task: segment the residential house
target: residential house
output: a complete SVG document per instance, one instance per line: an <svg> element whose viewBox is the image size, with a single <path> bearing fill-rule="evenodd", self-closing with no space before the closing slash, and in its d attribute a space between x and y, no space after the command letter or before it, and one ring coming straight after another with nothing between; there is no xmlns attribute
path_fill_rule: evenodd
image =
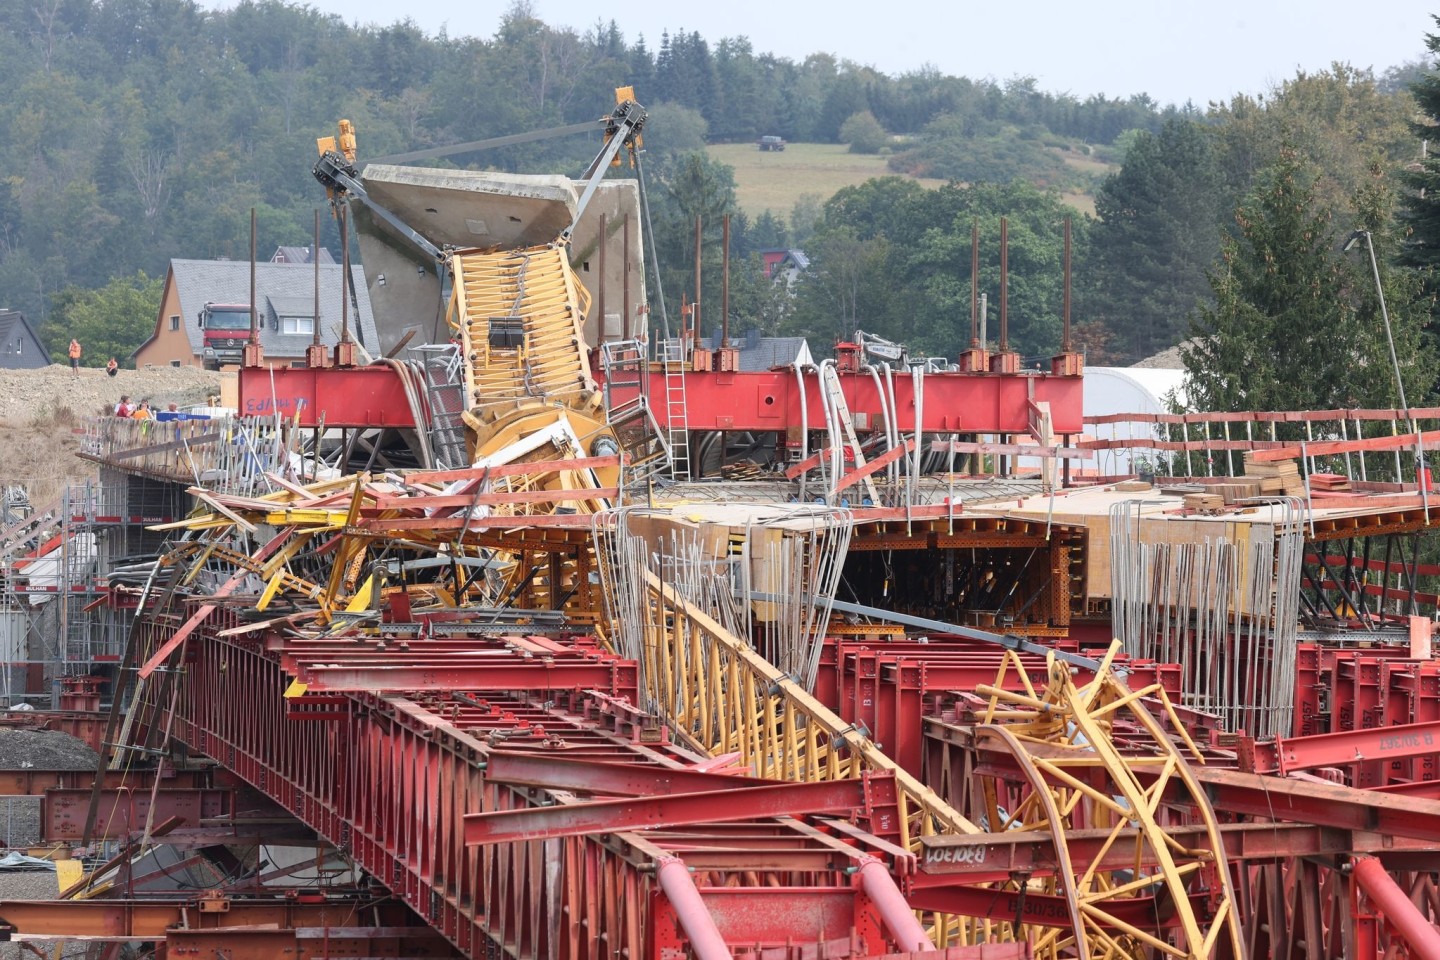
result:
<svg viewBox="0 0 1440 960"><path fill-rule="evenodd" d="M765 276L774 283L783 278L788 288L793 285L798 275L809 267L810 262L803 250L792 248L788 249L768 249L759 251Z"/></svg>
<svg viewBox="0 0 1440 960"><path fill-rule="evenodd" d="M51 359L28 320L18 311L0 308L0 369L31 369L50 365Z"/></svg>
<svg viewBox="0 0 1440 960"><path fill-rule="evenodd" d="M259 337L266 363L274 366L301 365L318 324L323 345L332 346L339 341L342 327L342 267L335 263L319 265L320 313L315 316L315 268L313 264L264 262L256 264L256 295L259 318ZM250 263L246 261L177 259L170 262L154 333L133 355L137 365L203 366L204 335L199 322L206 304L250 304ZM362 268L358 264L353 267L353 286L347 316L351 339L377 354L378 339Z"/></svg>

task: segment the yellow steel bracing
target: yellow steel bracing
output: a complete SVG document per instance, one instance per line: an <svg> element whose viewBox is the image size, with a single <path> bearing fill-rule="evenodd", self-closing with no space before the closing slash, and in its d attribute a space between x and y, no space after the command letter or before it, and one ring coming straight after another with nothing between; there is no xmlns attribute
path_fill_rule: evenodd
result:
<svg viewBox="0 0 1440 960"><path fill-rule="evenodd" d="M570 268L565 245L552 244L499 252L462 251L452 255L453 292L447 318L462 344L469 408L484 407L530 398L556 401L575 406L594 394L596 386L591 376L581 327L590 299Z"/></svg>
<svg viewBox="0 0 1440 960"><path fill-rule="evenodd" d="M1174 714L1164 689L1156 685L1131 691L1110 669L1119 643L1114 644L1091 681L1078 686L1070 668L1051 657L1046 688L1036 691L1014 653L1008 653L996 684L976 690L991 700L976 738L1011 753L1029 783L1018 791L991 780L982 791L987 818L994 829L1044 831L1051 837L1060 867L1051 878L1014 882L1027 893L1064 897L1070 905L1071 927L1037 931L1034 942L1036 955L1208 958L1220 953L1244 957L1236 904L1213 811L1186 758L1142 701L1157 700L1195 761L1204 762ZM1162 822L1161 799L1179 789L1205 829L1206 842L1189 849L1169 837ZM1130 866L1122 870L1099 870L1100 855L1082 869L1071 861L1065 839L1069 829L1108 829L1104 852L1123 855ZM1173 915L1173 931L1165 939L1120 918L1119 905L1132 905L1140 898L1152 898ZM1128 729L1123 752L1112 734L1119 723Z"/></svg>
<svg viewBox="0 0 1440 960"><path fill-rule="evenodd" d="M756 776L797 781L822 781L857 777L868 771L894 772L900 796L899 832L903 843L915 847L920 836L958 832L978 832L978 828L912 775L898 767L869 737L845 721L721 625L648 572L643 575L650 613L646 624L642 671L647 695L677 731L712 756L738 752L741 764L752 768Z"/></svg>

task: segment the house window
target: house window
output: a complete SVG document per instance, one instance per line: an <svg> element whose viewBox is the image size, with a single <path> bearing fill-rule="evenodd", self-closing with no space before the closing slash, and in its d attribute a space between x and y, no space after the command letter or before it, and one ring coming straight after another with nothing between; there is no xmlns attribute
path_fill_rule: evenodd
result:
<svg viewBox="0 0 1440 960"><path fill-rule="evenodd" d="M312 317L298 317L289 316L281 318L281 333L291 335L313 335L314 329L314 321Z"/></svg>
<svg viewBox="0 0 1440 960"><path fill-rule="evenodd" d="M307 366L306 361L302 360L293 360L288 363L291 368L304 368Z"/></svg>
<svg viewBox="0 0 1440 960"><path fill-rule="evenodd" d="M181 360L170 360L170 366L176 368L181 367Z"/></svg>
<svg viewBox="0 0 1440 960"><path fill-rule="evenodd" d="M171 315L169 318L169 329L172 331L178 331L180 328L180 315Z"/></svg>

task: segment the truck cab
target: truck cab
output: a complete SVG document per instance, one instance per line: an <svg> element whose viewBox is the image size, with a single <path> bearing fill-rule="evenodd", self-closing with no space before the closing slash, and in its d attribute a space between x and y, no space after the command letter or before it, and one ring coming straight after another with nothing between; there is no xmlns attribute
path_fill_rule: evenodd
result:
<svg viewBox="0 0 1440 960"><path fill-rule="evenodd" d="M251 307L247 304L232 304L209 302L201 310L198 321L203 334L202 362L206 369L219 370L222 366L242 364L243 350L249 338L251 323Z"/></svg>

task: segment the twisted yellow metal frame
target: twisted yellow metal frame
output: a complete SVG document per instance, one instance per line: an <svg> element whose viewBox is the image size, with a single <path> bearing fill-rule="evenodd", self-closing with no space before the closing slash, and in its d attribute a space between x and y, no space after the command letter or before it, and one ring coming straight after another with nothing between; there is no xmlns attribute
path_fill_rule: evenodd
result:
<svg viewBox="0 0 1440 960"><path fill-rule="evenodd" d="M995 829L1045 831L1051 836L1060 868L1049 878L1014 881L1024 891L1067 898L1072 926L1038 931L1034 943L1037 954L1107 957L1161 956L1208 959L1224 945L1231 956L1244 957L1244 946L1223 845L1210 804L1173 739L1143 704L1146 698L1158 701L1188 752L1200 763L1203 759L1176 718L1163 688L1157 685L1131 690L1111 670L1119 644L1115 643L1090 681L1078 687L1070 667L1050 658L1046 688L1036 691L1015 655L1008 652L996 684L976 690L991 700L975 736L1011 753L1028 783L1008 796L1018 801L1008 811L1000 802L1007 788L988 780L983 791L987 820ZM1162 799L1178 784L1204 831L1205 843L1185 848L1166 832ZM1118 918L1120 904L1147 895L1172 912L1169 940ZM1066 843L1067 830L1109 829L1100 853L1081 871L1072 863ZM1120 871L1099 869L1102 860L1122 852L1129 865ZM1114 731L1121 722L1126 725L1125 749L1118 747Z"/></svg>

